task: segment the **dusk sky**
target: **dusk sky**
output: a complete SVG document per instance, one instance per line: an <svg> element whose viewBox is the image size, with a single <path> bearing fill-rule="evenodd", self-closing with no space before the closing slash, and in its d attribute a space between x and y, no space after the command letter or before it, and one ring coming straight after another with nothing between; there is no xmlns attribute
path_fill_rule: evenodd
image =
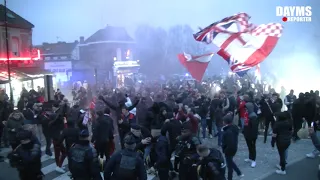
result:
<svg viewBox="0 0 320 180"><path fill-rule="evenodd" d="M8 7L35 25L33 36L33 44L41 44L42 42L73 41L79 39L79 35L86 38L99 29L107 25L124 26L128 29L129 33L132 33L138 24L145 23L166 28L173 25L180 24L189 24L194 28L206 26L224 17L232 15L238 12L245 12L252 16L252 20L255 24L274 22L281 22L281 17L276 17L275 6L280 5L307 5L313 1L320 1L318 0L261 0L259 1L253 0L174 0L81 0L7 0ZM284 36L293 35L300 32L293 29L310 26L310 23L287 23L285 27L286 28ZM313 8L314 13L317 8ZM309 27L308 30L314 29ZM1 4L4 0L0 0Z"/></svg>
<svg viewBox="0 0 320 180"><path fill-rule="evenodd" d="M275 22L281 22L284 26L284 31L276 47L269 57L262 64L262 69L264 68L276 76L285 79L292 79L298 82L305 82L306 79L312 84L311 79L319 80L320 73L319 48L320 36L319 32L320 26L320 0L111 0L7 0L8 9L9 8L23 17L35 25L33 32L33 44L38 45L44 42L53 43L59 41L73 42L81 36L87 38L100 29L108 25L125 27L132 36L136 27L140 24L146 24L166 28L180 24L189 24L195 31L199 27L204 27L223 18L239 12L246 12L252 17L251 22L255 24L261 24ZM276 17L276 6L312 6L312 22L282 22L282 17ZM4 0L0 0L1 4Z"/></svg>

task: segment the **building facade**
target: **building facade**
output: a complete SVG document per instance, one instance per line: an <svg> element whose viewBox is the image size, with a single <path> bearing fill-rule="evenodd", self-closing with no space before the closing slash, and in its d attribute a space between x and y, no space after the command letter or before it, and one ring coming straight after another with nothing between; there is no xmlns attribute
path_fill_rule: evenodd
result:
<svg viewBox="0 0 320 180"><path fill-rule="evenodd" d="M10 60L31 60L36 55L33 51L32 42L32 30L35 26L29 22L18 15L9 9L7 9L7 20L9 48L9 52ZM0 60L7 60L7 50L5 24L5 18L3 15L6 9L3 5L0 5L0 15L1 13L0 20Z"/></svg>
<svg viewBox="0 0 320 180"><path fill-rule="evenodd" d="M65 42L49 43L43 43L42 45L36 46L36 47L40 49L41 55L41 60L43 60L44 64L44 69L54 74L55 76L55 81L59 84L63 84L67 82L71 79L72 75L72 64L75 59L74 59L72 54L74 50L77 46L79 41L75 41L70 43Z"/></svg>
<svg viewBox="0 0 320 180"><path fill-rule="evenodd" d="M28 90L32 89L36 89L37 86L44 87L44 76L47 75L47 72L43 71L43 61L41 61L40 50L33 47L32 42L32 31L35 26L11 10L0 4L0 74L0 83L1 88L5 88L8 95L12 91L14 102L17 102L23 86ZM8 69L10 69L10 73L11 79L12 89L10 89L8 84L9 76ZM9 60L9 68L8 65L7 60ZM6 14L6 17L3 15ZM4 21L7 20L7 23Z"/></svg>
<svg viewBox="0 0 320 180"><path fill-rule="evenodd" d="M79 64L74 67L78 72L88 72L81 75L86 75L84 79L97 81L98 82L103 82L110 81L117 82L117 77L121 75L127 75L132 74L134 70L138 69L139 66L137 62L133 62L132 61L135 61L133 55L135 44L134 40L130 37L125 28L121 27L110 26L106 26L105 28L99 30L88 38L86 39L80 37L79 51L79 55L80 59ZM114 67L121 61L128 61L129 65L127 67L125 62L121 63L120 67ZM135 63L134 67L131 65Z"/></svg>

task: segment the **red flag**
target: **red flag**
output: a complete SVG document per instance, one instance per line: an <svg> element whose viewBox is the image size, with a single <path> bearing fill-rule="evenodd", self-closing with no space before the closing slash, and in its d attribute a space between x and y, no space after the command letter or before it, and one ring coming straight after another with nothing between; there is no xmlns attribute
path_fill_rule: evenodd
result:
<svg viewBox="0 0 320 180"><path fill-rule="evenodd" d="M181 64L188 70L192 77L198 81L201 81L208 65L213 55L213 53L206 54L198 56L193 56L189 54L184 53L182 54L178 54L178 58Z"/></svg>

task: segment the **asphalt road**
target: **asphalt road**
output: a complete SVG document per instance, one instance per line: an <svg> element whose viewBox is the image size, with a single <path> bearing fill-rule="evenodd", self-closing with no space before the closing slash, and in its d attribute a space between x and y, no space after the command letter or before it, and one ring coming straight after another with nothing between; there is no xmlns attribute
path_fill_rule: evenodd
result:
<svg viewBox="0 0 320 180"><path fill-rule="evenodd" d="M279 175L275 173L272 174L261 180L304 180L302 179L309 180L318 180L317 175L318 171L319 159L318 157L314 159L305 158L288 166L287 171L286 169L287 174L285 175Z"/></svg>

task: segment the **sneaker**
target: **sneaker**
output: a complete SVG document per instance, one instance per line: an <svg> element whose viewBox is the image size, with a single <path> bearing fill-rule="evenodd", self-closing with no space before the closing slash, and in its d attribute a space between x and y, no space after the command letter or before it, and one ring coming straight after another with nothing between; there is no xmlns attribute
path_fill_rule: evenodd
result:
<svg viewBox="0 0 320 180"><path fill-rule="evenodd" d="M286 173L285 169L284 171L280 170L276 170L276 173L281 175L285 175Z"/></svg>
<svg viewBox="0 0 320 180"><path fill-rule="evenodd" d="M251 162L251 167L254 168L256 167L256 162L254 161Z"/></svg>
<svg viewBox="0 0 320 180"><path fill-rule="evenodd" d="M209 137L211 139L214 137L210 134Z"/></svg>
<svg viewBox="0 0 320 180"><path fill-rule="evenodd" d="M241 179L242 178L244 177L244 174L238 175Z"/></svg>
<svg viewBox="0 0 320 180"><path fill-rule="evenodd" d="M46 156L50 159L54 159L56 158L52 155L50 155L46 154Z"/></svg>
<svg viewBox="0 0 320 180"><path fill-rule="evenodd" d="M248 163L251 163L253 161L250 159L245 159L244 161Z"/></svg>
<svg viewBox="0 0 320 180"><path fill-rule="evenodd" d="M315 154L313 153L309 153L305 155L307 156L305 157L311 158L315 158Z"/></svg>
<svg viewBox="0 0 320 180"><path fill-rule="evenodd" d="M276 168L279 170L281 170L281 166L278 164L277 163Z"/></svg>
<svg viewBox="0 0 320 180"><path fill-rule="evenodd" d="M60 167L56 167L55 171L56 170L58 172L63 174L64 172L65 174L65 170Z"/></svg>

